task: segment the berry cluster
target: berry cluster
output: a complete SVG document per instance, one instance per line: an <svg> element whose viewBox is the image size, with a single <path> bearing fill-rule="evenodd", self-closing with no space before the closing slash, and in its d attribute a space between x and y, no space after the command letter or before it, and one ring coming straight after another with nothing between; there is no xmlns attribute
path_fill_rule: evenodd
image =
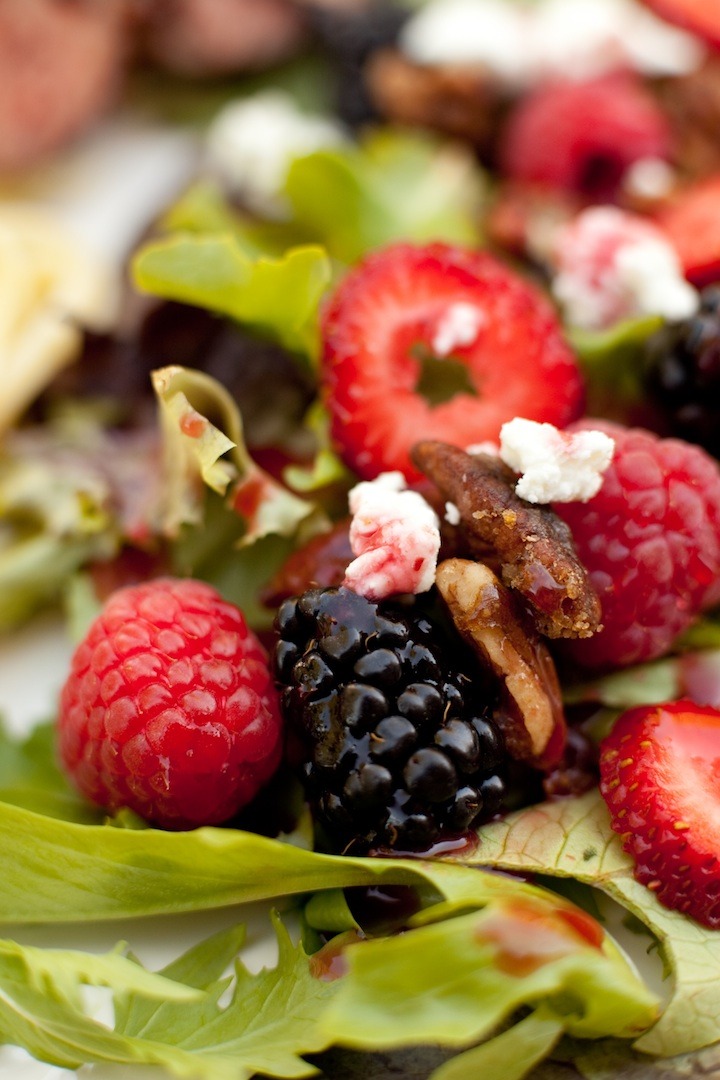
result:
<svg viewBox="0 0 720 1080"><path fill-rule="evenodd" d="M448 836L457 836L499 812L505 791L501 771L506 758L502 737L487 708L490 697L448 660L447 653L430 621L418 611L387 602L373 603L342 587L311 591L282 603L275 622L279 638L274 655L275 672L282 687L283 708L300 741L300 764L308 796L334 848L360 851L377 848L423 851Z"/></svg>

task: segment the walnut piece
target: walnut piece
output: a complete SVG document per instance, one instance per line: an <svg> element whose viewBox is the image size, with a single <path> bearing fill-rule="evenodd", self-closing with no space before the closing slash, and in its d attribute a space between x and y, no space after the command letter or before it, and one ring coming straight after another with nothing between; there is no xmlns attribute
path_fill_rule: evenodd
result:
<svg viewBox="0 0 720 1080"><path fill-rule="evenodd" d="M485 561L489 545L499 562L501 579L506 586L519 592L530 606L537 629L548 637L589 637L600 628L600 603L584 566L577 557L569 528L550 507L529 504L515 494L516 475L498 457L482 454L469 454L446 443L426 441L415 445L412 454L413 461L440 489L445 497L457 506L470 549Z"/></svg>
<svg viewBox="0 0 720 1080"><path fill-rule="evenodd" d="M495 718L503 730L508 753L514 758L544 769L560 761L564 747L566 731L559 683L553 662L547 647L534 630L518 601L485 564L462 559L447 559L437 568L436 583L458 630L482 661L498 678L501 688L500 706Z"/></svg>
<svg viewBox="0 0 720 1080"><path fill-rule="evenodd" d="M488 148L495 125L502 98L496 81L486 69L451 66L428 66L414 63L397 50L385 49L375 52L366 69L366 79L371 98L381 115L398 123L422 126L468 140L480 148Z"/></svg>

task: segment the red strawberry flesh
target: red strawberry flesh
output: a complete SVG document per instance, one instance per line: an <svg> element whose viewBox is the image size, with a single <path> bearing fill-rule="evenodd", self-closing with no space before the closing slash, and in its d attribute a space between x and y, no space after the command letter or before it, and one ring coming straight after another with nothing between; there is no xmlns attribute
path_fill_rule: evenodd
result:
<svg viewBox="0 0 720 1080"><path fill-rule="evenodd" d="M348 275L332 299L323 321L324 350L322 376L333 436L346 462L366 480L398 468L408 479L417 480L420 474L410 461L409 450L419 439L436 439L462 446L497 438L502 424L518 415L563 426L581 412L584 384L574 357L564 341L554 312L542 295L489 254L434 244L423 248L399 243L374 254ZM476 333L458 336L447 353L438 357L438 363L449 357L465 368L468 386L438 404L431 404L418 389L423 372L422 355L437 356L437 339L459 304L475 323Z"/></svg>
<svg viewBox="0 0 720 1080"><path fill-rule="evenodd" d="M663 905L682 912L715 929L720 925L720 711L688 701L680 701L657 706L632 709L621 716L600 750L601 790L611 815L613 829L622 836L624 849L634 858L636 879L654 891Z"/></svg>

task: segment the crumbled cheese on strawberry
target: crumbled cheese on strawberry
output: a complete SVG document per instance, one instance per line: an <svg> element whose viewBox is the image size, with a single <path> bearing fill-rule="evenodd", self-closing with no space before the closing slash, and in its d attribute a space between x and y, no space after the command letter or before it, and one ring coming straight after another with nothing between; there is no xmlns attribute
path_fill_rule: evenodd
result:
<svg viewBox="0 0 720 1080"><path fill-rule="evenodd" d="M440 543L439 520L434 511L420 494L407 490L402 472L383 473L375 481L358 483L349 494L349 506L353 517L350 528L350 545L356 557L348 566L343 584L368 599L377 600L396 594L426 592L434 583Z"/></svg>
<svg viewBox="0 0 720 1080"><path fill-rule="evenodd" d="M587 501L597 494L602 484L602 475L610 464L614 451L614 440L601 431L588 430L572 433L562 432L549 423L540 423L516 417L501 428L500 456L508 466L521 475L516 486L516 495L532 503Z"/></svg>
<svg viewBox="0 0 720 1080"><path fill-rule="evenodd" d="M211 125L207 137L207 150L211 165L220 173L224 180L257 211L281 217L286 210L281 193L288 169L293 159L325 147L338 145L346 141L346 134L340 125L321 115L305 113L299 109L291 95L280 90L267 90L229 103L219 113Z"/></svg>
<svg viewBox="0 0 720 1080"><path fill-rule="evenodd" d="M697 37L662 20L634 0L539 0L531 5L512 4L504 0L430 0L406 23L399 42L405 54L418 63L479 65L488 69L498 80L518 91L549 78L589 79L626 66L647 75L682 75L700 68L707 51Z"/></svg>
<svg viewBox="0 0 720 1080"><path fill-rule="evenodd" d="M643 315L659 315L674 321L690 317L697 309L700 300L697 291L684 279L677 253L661 231L648 220L610 206L588 208L559 232L556 245L557 273L552 284L553 293L563 308L566 320L572 325L588 329L604 329L623 319Z"/></svg>
<svg viewBox="0 0 720 1080"><path fill-rule="evenodd" d="M458 348L470 346L477 340L479 332L486 320L486 314L474 304L459 302L449 306L438 322L432 342L433 353L438 357L446 357L450 355Z"/></svg>

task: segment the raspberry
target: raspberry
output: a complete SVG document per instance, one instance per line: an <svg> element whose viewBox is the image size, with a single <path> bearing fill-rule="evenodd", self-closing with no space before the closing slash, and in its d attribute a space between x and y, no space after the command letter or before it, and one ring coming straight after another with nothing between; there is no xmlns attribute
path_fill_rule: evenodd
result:
<svg viewBox="0 0 720 1080"><path fill-rule="evenodd" d="M582 82L558 82L547 84L523 98L508 119L501 141L500 156L502 170L513 179L547 184L552 187L581 193L596 201L613 200L628 167L641 158L668 158L670 150L669 126L661 110L639 81L629 74L613 74Z"/></svg>
<svg viewBox="0 0 720 1080"><path fill-rule="evenodd" d="M643 706L624 713L600 747L601 792L610 812L613 829L622 836L623 847L635 860L635 878L653 890L663 905L682 912L715 929L720 928L720 827L718 821L717 758L720 741L720 711L683 700L657 706Z"/></svg>
<svg viewBox="0 0 720 1080"><path fill-rule="evenodd" d="M274 654L274 667L283 690L283 710L299 740L302 777L316 818L336 850L366 851L374 847L423 852L442 839L460 836L473 826L494 816L501 807L505 787L500 772L507 759L503 738L489 711L494 695L478 677L477 664L469 660L471 675L465 675L456 660L466 654L459 640L452 645L453 664L432 625L416 608L386 601L374 603L343 587L311 590L280 605L275 625L279 638Z"/></svg>
<svg viewBox="0 0 720 1080"><path fill-rule="evenodd" d="M697 315L678 323L664 326L648 339L646 348L645 386L650 399L659 409L671 433L700 445L716 457L720 456L720 287L708 287L701 295L701 306Z"/></svg>
<svg viewBox="0 0 720 1080"><path fill-rule="evenodd" d="M93 802L111 811L127 806L155 824L170 830L225 822L252 800L277 767L281 756L281 719L276 695L263 650L238 609L221 598L209 585L193 580L159 579L114 592L73 656L70 673L62 691L58 723L59 749L62 764L81 792Z"/></svg>
<svg viewBox="0 0 720 1080"><path fill-rule="evenodd" d="M663 655L705 606L717 600L720 586L720 470L717 463L700 448L678 440L660 438L649 432L593 420L573 428L592 426L605 431L616 440L615 454L598 494L588 502L557 504L553 508L570 526L578 555L587 568L601 602L603 630L590 638L567 643L566 649L577 662L589 668L615 667L641 662Z"/></svg>
<svg viewBox="0 0 720 1080"><path fill-rule="evenodd" d="M373 479L382 472L401 471L408 479L417 480L421 475L409 459L410 448L421 439L436 439L461 447L498 438L501 425L517 415L563 426L582 412L583 383L575 358L565 343L554 311L533 287L488 254L437 244L420 247L400 243L376 252L348 274L332 298L323 320L324 348L321 375L331 422L331 433L346 462L364 479Z"/></svg>

